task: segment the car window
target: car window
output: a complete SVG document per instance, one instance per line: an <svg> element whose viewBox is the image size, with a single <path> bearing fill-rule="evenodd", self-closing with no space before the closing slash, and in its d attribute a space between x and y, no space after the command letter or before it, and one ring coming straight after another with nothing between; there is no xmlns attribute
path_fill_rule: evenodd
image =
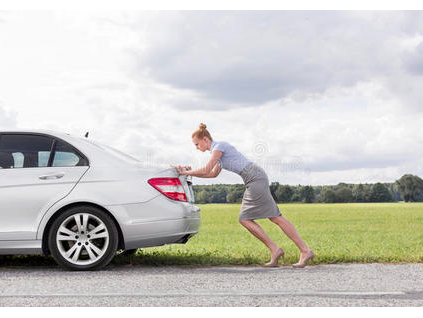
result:
<svg viewBox="0 0 423 318"><path fill-rule="evenodd" d="M12 154L14 161L14 167L17 168L21 168L23 167L24 155L22 152L14 152Z"/></svg>
<svg viewBox="0 0 423 318"><path fill-rule="evenodd" d="M88 165L87 160L80 155L78 153L74 147L62 141L57 140L56 144L55 151L52 167L59 167L80 166L84 166Z"/></svg>
<svg viewBox="0 0 423 318"><path fill-rule="evenodd" d="M45 136L18 134L3 134L0 138L0 167L4 169L11 168L25 168L44 167L48 165L48 161L52 148L53 142L53 138Z"/></svg>
<svg viewBox="0 0 423 318"><path fill-rule="evenodd" d="M104 144L97 141L94 142L89 140L85 139L80 139L84 141L84 142L94 146L110 154L116 158L127 161L127 162L136 163L140 163L140 160L132 156L114 148Z"/></svg>
<svg viewBox="0 0 423 318"><path fill-rule="evenodd" d="M47 167L48 165L49 158L50 156L50 152L44 151L40 151L38 154L38 166L41 167Z"/></svg>

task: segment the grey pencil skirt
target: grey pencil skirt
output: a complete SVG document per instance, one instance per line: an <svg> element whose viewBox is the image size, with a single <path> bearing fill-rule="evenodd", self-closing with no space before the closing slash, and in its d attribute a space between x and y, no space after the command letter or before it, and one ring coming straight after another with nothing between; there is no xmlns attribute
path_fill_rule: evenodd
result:
<svg viewBox="0 0 423 318"><path fill-rule="evenodd" d="M265 171L260 167L254 163L251 163L242 170L240 174L244 182L246 189L243 196L239 218L239 220L250 220L268 218L276 217L282 215L271 194L269 186L269 180Z"/></svg>

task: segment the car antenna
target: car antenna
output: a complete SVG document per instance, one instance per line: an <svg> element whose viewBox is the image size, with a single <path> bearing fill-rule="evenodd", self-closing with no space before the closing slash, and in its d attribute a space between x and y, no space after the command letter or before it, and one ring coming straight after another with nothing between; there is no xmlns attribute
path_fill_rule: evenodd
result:
<svg viewBox="0 0 423 318"><path fill-rule="evenodd" d="M88 138L89 132L86 132L85 134L85 138Z"/></svg>

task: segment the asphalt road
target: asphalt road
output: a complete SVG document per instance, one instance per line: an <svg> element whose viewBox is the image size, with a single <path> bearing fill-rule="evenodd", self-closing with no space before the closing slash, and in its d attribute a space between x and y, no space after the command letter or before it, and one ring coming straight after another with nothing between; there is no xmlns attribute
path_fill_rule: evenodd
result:
<svg viewBox="0 0 423 318"><path fill-rule="evenodd" d="M309 266L303 269L294 269L287 266L276 268L248 267L175 267L114 266L98 272L68 272L56 267L0 267L0 306L267 306L423 306L423 264L386 265L382 264L353 264L349 265L329 265Z"/></svg>

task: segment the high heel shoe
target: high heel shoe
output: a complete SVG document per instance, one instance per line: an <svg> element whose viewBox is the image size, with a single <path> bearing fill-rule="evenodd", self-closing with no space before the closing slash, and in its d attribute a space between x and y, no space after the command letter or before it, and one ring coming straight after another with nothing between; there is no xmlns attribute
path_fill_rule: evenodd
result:
<svg viewBox="0 0 423 318"><path fill-rule="evenodd" d="M294 269L295 268L304 268L306 265L308 260L312 260L310 261L314 262L314 259L315 255L313 251L311 249L310 251L307 256L306 256L302 262L298 262L298 263L292 265Z"/></svg>
<svg viewBox="0 0 423 318"><path fill-rule="evenodd" d="M278 261L281 256L284 264L285 262L285 254L284 250L280 248L275 258L270 261L272 262L269 262L263 265L265 267L277 267L278 265Z"/></svg>

